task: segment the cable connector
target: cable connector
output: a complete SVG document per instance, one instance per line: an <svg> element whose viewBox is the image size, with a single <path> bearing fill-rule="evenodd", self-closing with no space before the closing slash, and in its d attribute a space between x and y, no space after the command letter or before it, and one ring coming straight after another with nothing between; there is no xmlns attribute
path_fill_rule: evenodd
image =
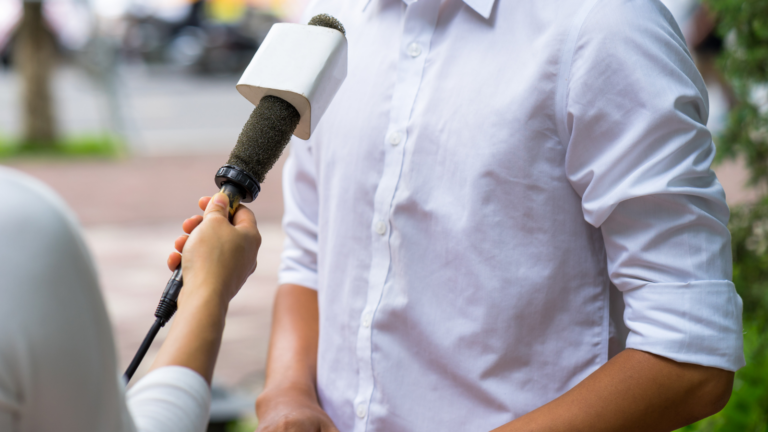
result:
<svg viewBox="0 0 768 432"><path fill-rule="evenodd" d="M183 286L183 278L180 264L173 273L164 290L159 303L155 312L155 316L161 321L163 326L170 320L177 310L177 300Z"/></svg>
<svg viewBox="0 0 768 432"><path fill-rule="evenodd" d="M129 382L148 350L152 342L161 328L170 320L177 310L177 300L183 286L183 279L181 265L181 263L174 271L164 290L155 313L156 319L127 369L124 375L124 380L126 384Z"/></svg>

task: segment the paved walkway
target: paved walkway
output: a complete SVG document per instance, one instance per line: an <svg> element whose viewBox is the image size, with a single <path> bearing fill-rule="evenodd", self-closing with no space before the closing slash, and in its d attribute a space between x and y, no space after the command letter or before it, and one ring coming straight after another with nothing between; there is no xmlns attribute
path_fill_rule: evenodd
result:
<svg viewBox="0 0 768 432"><path fill-rule="evenodd" d="M85 231L86 240L96 260L106 301L116 334L121 370L127 366L154 320L153 313L170 273L164 264L173 240L181 232L177 223L140 226L105 226L87 227ZM263 242L259 256L259 267L231 303L218 362L215 371L215 380L222 384L243 388L256 394L262 386L272 301L277 283L276 277L283 235L277 223L260 223ZM160 334L138 372L137 377L145 373L167 332L167 325Z"/></svg>
<svg viewBox="0 0 768 432"><path fill-rule="evenodd" d="M78 214L82 223L87 226L109 224L125 225L146 224L180 221L198 212L197 201L202 195L211 195L217 191L214 181L215 172L228 160L228 154L224 153L187 156L137 157L120 160L46 160L0 161L18 168L42 180L60 193ZM285 154L268 175L257 200L249 205L260 221L279 221L283 213L281 175Z"/></svg>

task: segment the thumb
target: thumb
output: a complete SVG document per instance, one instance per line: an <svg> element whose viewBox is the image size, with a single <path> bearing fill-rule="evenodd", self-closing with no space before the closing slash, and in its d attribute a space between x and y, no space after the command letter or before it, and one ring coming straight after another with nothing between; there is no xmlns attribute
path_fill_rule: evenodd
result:
<svg viewBox="0 0 768 432"><path fill-rule="evenodd" d="M220 216L228 219L229 211L228 212L229 201L228 197L224 194L220 192L214 195L209 202L205 210L204 215L204 220L212 216Z"/></svg>

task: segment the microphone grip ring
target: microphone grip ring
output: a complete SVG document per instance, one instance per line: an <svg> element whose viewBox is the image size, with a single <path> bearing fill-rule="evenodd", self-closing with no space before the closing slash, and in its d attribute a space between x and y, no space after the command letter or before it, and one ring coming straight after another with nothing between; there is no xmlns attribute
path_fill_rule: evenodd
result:
<svg viewBox="0 0 768 432"><path fill-rule="evenodd" d="M251 175L244 170L234 165L226 164L216 172L215 181L217 187L222 188L228 183L239 188L240 201L244 203L252 202L256 198L260 192L260 185ZM230 204L232 201L232 197L230 197ZM223 189L221 192L227 193Z"/></svg>

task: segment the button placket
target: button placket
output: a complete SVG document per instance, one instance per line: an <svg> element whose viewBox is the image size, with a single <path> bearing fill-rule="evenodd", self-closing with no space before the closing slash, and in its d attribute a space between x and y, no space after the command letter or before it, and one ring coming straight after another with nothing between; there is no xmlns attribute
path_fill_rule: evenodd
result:
<svg viewBox="0 0 768 432"><path fill-rule="evenodd" d="M431 38L435 28L440 0L419 0L406 7L397 66L397 78L393 94L388 132L385 137L385 144L392 149L385 152L383 172L374 197L374 216L372 221L371 246L372 259L368 277L368 293L365 307L359 321L356 352L358 363L358 391L353 404L357 420L354 427L354 432L365 432L372 410L376 411L372 401L374 386L372 356L373 348L372 337L375 326L373 320L381 300L390 265L390 211L401 172L407 140L406 132L412 110L421 81Z"/></svg>

